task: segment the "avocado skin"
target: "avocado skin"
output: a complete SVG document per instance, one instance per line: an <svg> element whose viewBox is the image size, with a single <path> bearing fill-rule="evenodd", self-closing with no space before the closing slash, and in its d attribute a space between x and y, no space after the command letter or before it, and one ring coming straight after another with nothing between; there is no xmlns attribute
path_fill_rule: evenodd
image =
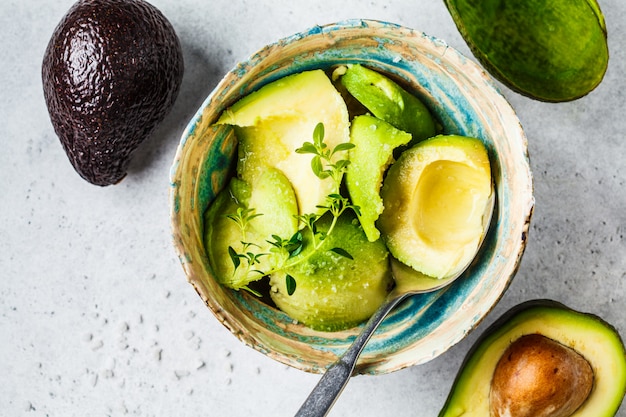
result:
<svg viewBox="0 0 626 417"><path fill-rule="evenodd" d="M72 6L53 32L43 58L42 73L44 96L55 132L76 171L88 182L101 186L116 184L124 178L133 152L153 131L173 106L181 85L184 69L181 45L172 25L158 9L143 0L80 0Z"/></svg>
<svg viewBox="0 0 626 417"><path fill-rule="evenodd" d="M561 102L574 100L583 97L597 87L603 79L608 66L609 54L605 21L597 0L528 0L521 2L498 0L443 0L459 31L475 56L489 73L514 91L533 99L549 102Z"/></svg>
<svg viewBox="0 0 626 417"><path fill-rule="evenodd" d="M438 417L459 417L463 416L488 417L489 413L480 413L475 410L468 410L458 402L464 390L472 393L471 402L489 404L481 396L481 387L476 384L468 383L466 376L483 357L487 357L486 352L490 345L495 344L509 332L529 321L540 319L549 322L550 317L567 317L571 321L581 319L576 325L576 330L582 330L593 336L588 340L576 339L575 346L603 344L611 349L598 349L597 352L602 352L599 356L606 358L610 366L601 367L589 357L585 357L594 369L595 378L601 378L603 387L597 386L601 381L595 380L596 386L589 397L592 397L600 392L609 392L609 396L594 402L600 404L598 408L581 412L577 410L572 416L612 417L616 414L626 393L626 347L617 329L596 315L575 310L559 302L548 299L537 299L524 302L513 307L493 322L471 347L462 364ZM543 334L542 328L539 327L531 332L515 331L515 337L534 333ZM499 357L494 357L494 368ZM562 340L553 339L558 343ZM515 340L510 339L509 344Z"/></svg>

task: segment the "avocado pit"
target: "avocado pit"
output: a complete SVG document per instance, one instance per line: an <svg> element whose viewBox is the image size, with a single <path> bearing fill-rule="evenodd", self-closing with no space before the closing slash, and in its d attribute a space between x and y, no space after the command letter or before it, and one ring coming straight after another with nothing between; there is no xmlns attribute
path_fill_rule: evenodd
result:
<svg viewBox="0 0 626 417"><path fill-rule="evenodd" d="M573 349L540 334L529 334L516 339L502 355L496 366L491 383L490 398L490 417L569 417L583 404L590 394L594 383L594 375L592 367L586 359Z"/></svg>

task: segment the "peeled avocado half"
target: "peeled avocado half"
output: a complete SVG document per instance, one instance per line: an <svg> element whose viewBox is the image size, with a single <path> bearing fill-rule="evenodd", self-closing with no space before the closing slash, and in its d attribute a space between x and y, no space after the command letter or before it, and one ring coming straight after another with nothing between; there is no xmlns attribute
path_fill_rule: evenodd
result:
<svg viewBox="0 0 626 417"><path fill-rule="evenodd" d="M573 310L559 303L548 300L532 300L513 308L494 323L473 346L462 365L439 417L610 417L615 415L626 392L626 352L623 342L615 329L597 316ZM501 400L489 401L502 393L506 393L504 406ZM589 374L588 365L591 372L592 381L588 380ZM490 411L491 406L499 410ZM568 405L574 408L567 410Z"/></svg>
<svg viewBox="0 0 626 417"><path fill-rule="evenodd" d="M493 194L489 158L484 144L478 139L454 135L441 135L426 140L405 151L389 169L381 191L384 207L377 224L391 254L402 263L425 275L439 279L454 276L471 262L486 230L483 218Z"/></svg>
<svg viewBox="0 0 626 417"><path fill-rule="evenodd" d="M272 286L271 297L278 307L292 318L316 330L335 331L350 328L369 318L384 300L393 282L388 260L388 253L382 240L370 242L352 212L347 212L338 219L333 231L325 240L318 250L306 250L289 262L295 265L272 275L270 282ZM295 291L289 296L286 286L285 273L293 276L297 284ZM320 229L327 230L330 225L330 217L323 217L318 223ZM305 233L305 247L311 248L310 234ZM350 259L335 252L336 247L350 254Z"/></svg>

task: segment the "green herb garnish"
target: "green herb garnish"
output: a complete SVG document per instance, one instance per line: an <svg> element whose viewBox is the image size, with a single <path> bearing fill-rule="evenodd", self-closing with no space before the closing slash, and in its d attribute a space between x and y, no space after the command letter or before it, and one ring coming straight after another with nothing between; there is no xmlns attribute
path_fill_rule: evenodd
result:
<svg viewBox="0 0 626 417"><path fill-rule="evenodd" d="M235 274L257 274L258 278L275 273L302 262L321 247L322 243L332 232L338 219L345 210L352 209L359 215L359 207L352 204L350 200L339 193L343 176L350 161L346 159L331 160L337 153L348 151L355 146L350 143L343 143L330 150L324 140L324 127L323 123L318 123L313 132L313 142L306 142L295 151L300 154L312 154L311 167L315 175L321 180L331 178L334 183L334 191L327 196L324 205L317 206L319 213L310 213L296 216L301 226L301 230L307 229L311 235L314 248L306 258L301 258L294 262L288 262L293 258L303 252L304 248L303 236L301 231L296 232L293 236L286 238L276 235L272 235L272 239L266 241L272 246L269 253L256 253L254 249L260 246L246 241L246 233L250 220L262 215L249 208L239 207L236 213L226 216L237 223L242 233L242 251L238 252L230 245L228 249L229 254L235 268ZM333 218L329 227L325 230L320 230L317 226L317 221L326 213L330 213ZM291 275L286 274L286 286L288 295L292 295L296 289L296 281ZM273 256L272 262L268 263L271 267L264 271L258 268L262 258L267 256ZM352 255L342 248L336 247L329 250L339 255L352 260ZM244 289L251 290L245 286Z"/></svg>

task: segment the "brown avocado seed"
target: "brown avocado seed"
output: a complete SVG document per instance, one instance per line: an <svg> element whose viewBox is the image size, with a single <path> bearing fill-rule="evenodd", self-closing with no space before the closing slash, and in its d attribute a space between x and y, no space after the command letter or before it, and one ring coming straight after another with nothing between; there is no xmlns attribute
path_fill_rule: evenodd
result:
<svg viewBox="0 0 626 417"><path fill-rule="evenodd" d="M594 377L592 368L586 359L576 351L540 334L529 334L519 338L510 345L497 363L491 383L490 398L490 417L569 417L583 404L592 390Z"/></svg>

